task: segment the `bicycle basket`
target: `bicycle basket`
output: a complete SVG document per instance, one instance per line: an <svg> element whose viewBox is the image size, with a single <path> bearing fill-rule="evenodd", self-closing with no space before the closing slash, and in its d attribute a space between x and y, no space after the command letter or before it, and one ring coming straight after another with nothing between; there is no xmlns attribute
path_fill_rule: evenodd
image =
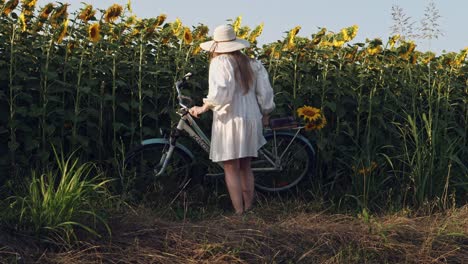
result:
<svg viewBox="0 0 468 264"><path fill-rule="evenodd" d="M270 128L274 130L286 129L290 128L294 128L298 127L299 123L297 122L293 116L287 116L285 117L271 118L269 122Z"/></svg>

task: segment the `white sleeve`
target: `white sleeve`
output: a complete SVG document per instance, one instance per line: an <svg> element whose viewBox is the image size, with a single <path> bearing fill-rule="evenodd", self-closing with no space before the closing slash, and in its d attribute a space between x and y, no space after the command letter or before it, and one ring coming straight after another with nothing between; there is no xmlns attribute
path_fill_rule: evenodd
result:
<svg viewBox="0 0 468 264"><path fill-rule="evenodd" d="M235 78L234 74L234 70L230 61L228 57L224 56L219 56L211 60L209 71L209 89L207 97L203 99L204 103L209 105L209 107L215 111L221 111L223 112L229 107L233 97L234 91Z"/></svg>
<svg viewBox="0 0 468 264"><path fill-rule="evenodd" d="M272 112L275 108L274 97L274 92L272 87L270 83L268 73L265 68L261 63L257 61L256 63L257 67L256 74L257 74L256 79L256 85L255 90L257 98L258 103L262 114L268 114Z"/></svg>

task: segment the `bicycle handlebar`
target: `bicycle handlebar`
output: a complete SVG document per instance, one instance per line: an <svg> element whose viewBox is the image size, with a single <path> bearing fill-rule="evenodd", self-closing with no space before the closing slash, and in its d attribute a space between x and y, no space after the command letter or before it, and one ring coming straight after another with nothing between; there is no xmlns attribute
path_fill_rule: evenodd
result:
<svg viewBox="0 0 468 264"><path fill-rule="evenodd" d="M183 78L175 83L176 90L178 95L177 97L179 101L179 105L184 108L187 109L188 107L181 101L184 99L188 99L189 101L193 101L192 100L190 97L182 95L181 92L182 85L192 76L192 73L188 72L190 73L185 74Z"/></svg>

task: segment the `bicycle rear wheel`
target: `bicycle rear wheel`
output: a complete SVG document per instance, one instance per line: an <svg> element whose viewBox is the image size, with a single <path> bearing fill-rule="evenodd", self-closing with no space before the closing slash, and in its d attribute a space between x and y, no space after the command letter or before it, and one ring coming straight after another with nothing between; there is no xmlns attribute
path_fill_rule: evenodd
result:
<svg viewBox="0 0 468 264"><path fill-rule="evenodd" d="M254 171L256 188L265 191L274 192L286 190L296 185L310 172L315 154L313 149L310 145L307 140L300 136L288 133L277 133L275 137L273 134L264 135L267 142L259 151L258 158L252 159L252 170ZM280 158L277 161L276 157Z"/></svg>
<svg viewBox="0 0 468 264"><path fill-rule="evenodd" d="M127 190L133 198L140 200L150 195L159 193L165 195L171 195L177 193L186 186L190 178L190 168L192 164L192 159L184 152L177 148L175 148L165 171L162 175L156 176L160 169L162 164L162 157L169 147L168 143L154 143L152 144L144 145L137 148L129 153L125 160L123 185L125 190Z"/></svg>

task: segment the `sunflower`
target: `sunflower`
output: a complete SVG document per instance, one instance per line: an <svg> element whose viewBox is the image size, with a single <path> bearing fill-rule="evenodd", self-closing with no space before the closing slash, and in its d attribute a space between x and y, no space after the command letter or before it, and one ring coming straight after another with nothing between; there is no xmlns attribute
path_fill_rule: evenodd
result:
<svg viewBox="0 0 468 264"><path fill-rule="evenodd" d="M3 12L5 15L9 15L17 6L19 4L19 0L12 0L8 1L4 6L4 8Z"/></svg>
<svg viewBox="0 0 468 264"><path fill-rule="evenodd" d="M54 9L54 4L50 3L47 4L47 5L43 7L40 13L39 18L43 20L47 20L49 16Z"/></svg>
<svg viewBox="0 0 468 264"><path fill-rule="evenodd" d="M136 23L137 19L138 18L134 15L130 16L129 16L125 22L125 25L128 27Z"/></svg>
<svg viewBox="0 0 468 264"><path fill-rule="evenodd" d="M305 127L305 131L310 131L315 130L315 124L311 122L307 123L306 123Z"/></svg>
<svg viewBox="0 0 468 264"><path fill-rule="evenodd" d="M353 61L355 57L359 47L357 46L355 46L351 49L353 50L348 53L346 53L345 58L349 60Z"/></svg>
<svg viewBox="0 0 468 264"><path fill-rule="evenodd" d="M355 38L358 32L359 26L357 25L353 25L353 26L348 28L348 32L350 39L351 40Z"/></svg>
<svg viewBox="0 0 468 264"><path fill-rule="evenodd" d="M400 57L404 59L408 59L410 55L415 49L416 46L413 41L406 43L405 44L403 47L400 47L401 49L399 53Z"/></svg>
<svg viewBox="0 0 468 264"><path fill-rule="evenodd" d="M380 53L382 51L382 47L380 45L378 46L372 47L368 47L367 52L370 55L374 55Z"/></svg>
<svg viewBox="0 0 468 264"><path fill-rule="evenodd" d="M320 109L305 105L305 106L302 107L297 109L297 113L299 117L303 117L305 121L314 121L318 119L321 115L321 111Z"/></svg>
<svg viewBox="0 0 468 264"><path fill-rule="evenodd" d="M246 26L240 28L238 33L237 36L242 39L248 38L246 37L248 36L250 31L250 27Z"/></svg>
<svg viewBox="0 0 468 264"><path fill-rule="evenodd" d="M322 38L326 33L327 29L325 28L321 28L321 30L315 34L314 34L312 39L312 43L315 45L319 44L321 42Z"/></svg>
<svg viewBox="0 0 468 264"><path fill-rule="evenodd" d="M347 28L343 28L345 29L342 29L340 33L341 33L341 38L342 36L343 41L348 42L350 39L350 37L348 33Z"/></svg>
<svg viewBox="0 0 468 264"><path fill-rule="evenodd" d="M357 173L363 175L368 175L375 170L378 166L378 164L376 162L372 161L369 167L364 167L358 170ZM356 169L353 165L353 169L355 170Z"/></svg>
<svg viewBox="0 0 468 264"><path fill-rule="evenodd" d="M205 40L207 34L209 30L207 26L203 25L199 25L194 31L194 40L197 41L201 41Z"/></svg>
<svg viewBox="0 0 468 264"><path fill-rule="evenodd" d="M238 16L234 22L233 25L232 25L235 32L238 33L241 28L242 16Z"/></svg>
<svg viewBox="0 0 468 264"><path fill-rule="evenodd" d="M391 37L390 38L388 42L388 43L390 46L390 48L393 48L394 46L400 38L400 36L401 35L397 34Z"/></svg>
<svg viewBox="0 0 468 264"><path fill-rule="evenodd" d="M199 45L195 47L192 52L192 55L196 55L201 51L201 47Z"/></svg>
<svg viewBox="0 0 468 264"><path fill-rule="evenodd" d="M163 24L167 17L165 14L160 14L162 15L159 15L156 19L155 27L157 27Z"/></svg>
<svg viewBox="0 0 468 264"><path fill-rule="evenodd" d="M129 12L133 12L132 9L131 2L132 1L128 0L127 3L126 7Z"/></svg>
<svg viewBox="0 0 468 264"><path fill-rule="evenodd" d="M67 9L69 5L70 4L64 4L59 7L56 8L53 14L50 18L50 20L51 24L55 27L57 27L59 23L59 21L64 21L67 19L68 15Z"/></svg>
<svg viewBox="0 0 468 264"><path fill-rule="evenodd" d="M36 6L37 0L24 0L23 2L23 6L30 8L34 8Z"/></svg>
<svg viewBox="0 0 468 264"><path fill-rule="evenodd" d="M26 31L26 25L27 27L26 23L25 14L26 13L22 12L19 17L20 24L21 26L22 32Z"/></svg>
<svg viewBox="0 0 468 264"><path fill-rule="evenodd" d="M253 43L255 42L257 37L260 36L263 30L264 24L262 23L254 29L250 34L249 39L248 37L249 42Z"/></svg>
<svg viewBox="0 0 468 264"><path fill-rule="evenodd" d="M298 33L299 32L301 28L300 26L297 26L291 30L290 31L288 34L287 48L290 49L294 48L295 44L295 38Z"/></svg>
<svg viewBox="0 0 468 264"><path fill-rule="evenodd" d="M192 43L193 39L192 34L189 28L188 27L184 27L184 31L183 38L185 44L190 45L188 44Z"/></svg>
<svg viewBox="0 0 468 264"><path fill-rule="evenodd" d="M453 65L456 66L460 66L465 60L467 56L468 51L468 47L464 49L458 54L457 54L453 62Z"/></svg>
<svg viewBox="0 0 468 264"><path fill-rule="evenodd" d="M343 46L345 42L346 41L340 40L333 40L332 45L334 46L332 47L336 47L338 48Z"/></svg>
<svg viewBox="0 0 468 264"><path fill-rule="evenodd" d="M99 23L95 23L91 25L90 25L88 29L88 35L90 40L95 43L99 41L101 37L100 32L100 27Z"/></svg>
<svg viewBox="0 0 468 264"><path fill-rule="evenodd" d="M182 23L180 19L178 17L172 24L172 30L174 35L178 36L182 28Z"/></svg>
<svg viewBox="0 0 468 264"><path fill-rule="evenodd" d="M326 126L327 122L326 118L321 113L320 116L315 121L311 122L307 122L305 125L305 131L309 131L320 130L324 128Z"/></svg>
<svg viewBox="0 0 468 264"><path fill-rule="evenodd" d="M32 15L37 2L37 0L23 0L22 2L23 12L25 16L30 16Z"/></svg>
<svg viewBox="0 0 468 264"><path fill-rule="evenodd" d="M327 121L326 117L322 114L321 114L320 118L319 118L317 123L315 124L316 126L316 130L320 130L326 126L327 125Z"/></svg>
<svg viewBox="0 0 468 264"><path fill-rule="evenodd" d="M106 11L104 15L104 18L107 23L112 22L114 22L121 14L123 10L123 8L122 6L117 4L113 4L113 5L109 7Z"/></svg>
<svg viewBox="0 0 468 264"><path fill-rule="evenodd" d="M96 10L93 10L93 6L91 5L87 5L80 13L78 16L82 21L86 22L93 18L96 12Z"/></svg>
<svg viewBox="0 0 468 264"><path fill-rule="evenodd" d="M68 30L68 25L69 21L67 18L62 25L61 31L58 37L57 42L58 43L60 44L63 40L66 35Z"/></svg>

